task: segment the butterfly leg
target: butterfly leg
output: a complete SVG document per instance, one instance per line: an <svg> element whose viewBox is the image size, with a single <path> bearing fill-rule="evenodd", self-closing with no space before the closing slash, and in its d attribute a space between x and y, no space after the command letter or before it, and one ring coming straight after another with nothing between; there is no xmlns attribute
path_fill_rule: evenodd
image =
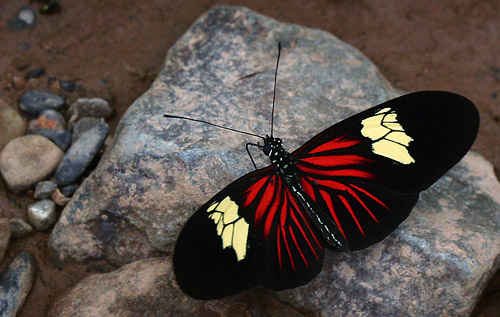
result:
<svg viewBox="0 0 500 317"><path fill-rule="evenodd" d="M250 146L255 146L259 148L263 148L262 147L260 144L250 143L246 143L246 150L248 154L255 169L257 170L257 168L250 151L249 150L249 146L252 145Z"/></svg>

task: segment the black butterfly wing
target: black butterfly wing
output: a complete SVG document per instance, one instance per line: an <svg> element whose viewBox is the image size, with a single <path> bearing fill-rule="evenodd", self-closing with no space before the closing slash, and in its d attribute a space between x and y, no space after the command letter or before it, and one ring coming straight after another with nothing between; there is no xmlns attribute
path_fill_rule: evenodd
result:
<svg viewBox="0 0 500 317"><path fill-rule="evenodd" d="M318 274L322 267L324 251L308 217L275 170L271 166L246 175L232 183L203 205L188 221L182 230L177 240L174 253L174 270L178 284L185 293L196 299L211 299L220 298L259 285L272 289L291 288L305 284Z"/></svg>
<svg viewBox="0 0 500 317"><path fill-rule="evenodd" d="M347 119L321 132L293 153L296 157L300 183L307 195L312 198L321 209L330 216L330 220L337 226L348 246L347 250L359 250L378 242L388 235L406 218L417 201L419 193L430 186L463 157L470 148L477 134L479 123L479 116L476 108L468 99L452 93L432 91L409 94L386 102Z"/></svg>

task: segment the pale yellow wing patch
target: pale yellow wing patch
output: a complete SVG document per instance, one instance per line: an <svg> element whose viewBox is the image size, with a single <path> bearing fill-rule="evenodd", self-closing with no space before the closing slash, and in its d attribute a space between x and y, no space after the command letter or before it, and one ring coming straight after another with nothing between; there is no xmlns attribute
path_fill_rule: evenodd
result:
<svg viewBox="0 0 500 317"><path fill-rule="evenodd" d="M226 197L221 201L212 203L207 210L207 212L211 213L208 217L213 220L216 225L217 234L221 237L224 249L230 247L235 251L238 261L243 260L246 256L249 225L244 218L238 215L238 205L228 197Z"/></svg>
<svg viewBox="0 0 500 317"><path fill-rule="evenodd" d="M408 136L401 125L397 120L397 113L389 108L384 108L376 112L374 116L366 118L361 122L363 126L361 131L362 135L374 141L372 144L372 149L373 153L383 156L404 164L410 164L415 162L415 161L408 151L408 145L414 140L409 136Z"/></svg>

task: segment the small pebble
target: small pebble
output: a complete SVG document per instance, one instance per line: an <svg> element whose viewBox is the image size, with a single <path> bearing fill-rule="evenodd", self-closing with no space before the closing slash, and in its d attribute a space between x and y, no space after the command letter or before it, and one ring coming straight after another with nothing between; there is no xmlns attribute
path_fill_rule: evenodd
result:
<svg viewBox="0 0 500 317"><path fill-rule="evenodd" d="M62 189L61 187L61 192L64 196L71 197L76 190L79 186L79 184L75 183L76 184L71 184L63 187Z"/></svg>
<svg viewBox="0 0 500 317"><path fill-rule="evenodd" d="M13 76L12 81L12 86L17 90L21 90L25 87L26 83L26 82L22 77L15 75L17 76Z"/></svg>
<svg viewBox="0 0 500 317"><path fill-rule="evenodd" d="M12 233L12 237L20 239L20 238L24 238L31 234L34 230L28 223L21 218L12 218L14 219L9 219L11 232Z"/></svg>
<svg viewBox="0 0 500 317"><path fill-rule="evenodd" d="M0 218L0 263L2 262L10 240L11 232L9 220L8 218Z"/></svg>
<svg viewBox="0 0 500 317"><path fill-rule="evenodd" d="M57 184L61 186L65 186L75 182L85 170L102 146L109 130L107 123L100 123L85 133L70 147L64 156L55 173L54 178Z"/></svg>
<svg viewBox="0 0 500 317"><path fill-rule="evenodd" d="M40 181L42 182L38 182L35 188L34 197L36 199L45 199L51 196L52 193L56 190L57 186L58 185L53 182L49 181Z"/></svg>
<svg viewBox="0 0 500 317"><path fill-rule="evenodd" d="M37 16L35 11L29 7L28 7L21 9L18 13L18 19L25 23L25 24L29 26L33 25L36 21L36 18Z"/></svg>
<svg viewBox="0 0 500 317"><path fill-rule="evenodd" d="M69 147L71 145L72 135L70 131L66 130L61 130L63 131L57 131L48 138L55 143L61 150L65 152Z"/></svg>
<svg viewBox="0 0 500 317"><path fill-rule="evenodd" d="M4 178L9 188L15 193L20 193L36 184L38 182L45 179L52 174L59 164L64 154L55 144L45 137L37 135L27 135L15 139L9 142L0 153L0 171Z"/></svg>
<svg viewBox="0 0 500 317"><path fill-rule="evenodd" d="M0 152L4 147L4 146L12 140L18 137L23 136L26 130L26 124L22 117L4 101L0 98Z"/></svg>
<svg viewBox="0 0 500 317"><path fill-rule="evenodd" d="M59 189L57 189L52 193L51 197L52 201L56 204L60 206L64 206L69 202L71 198L67 197L61 193Z"/></svg>
<svg viewBox="0 0 500 317"><path fill-rule="evenodd" d="M29 122L29 129L28 133L33 134L38 134L50 138L55 132L60 131L65 129L66 124L64 119L62 115L58 112L49 108L48 110L43 110L37 118Z"/></svg>
<svg viewBox="0 0 500 317"><path fill-rule="evenodd" d="M86 117L107 118L112 114L112 110L107 101L103 99L99 98L78 98L69 108L66 114L66 118L68 119L68 124L71 130L76 122L81 118Z"/></svg>
<svg viewBox="0 0 500 317"><path fill-rule="evenodd" d="M86 132L100 123L104 123L105 122L104 118L85 117L78 120L73 129L72 141L71 142L72 144L75 143L78 138Z"/></svg>
<svg viewBox="0 0 500 317"><path fill-rule="evenodd" d="M20 252L13 260L4 271L0 273L0 286L1 316L16 316L21 308L34 282L36 273L36 263L32 255L26 252Z"/></svg>
<svg viewBox="0 0 500 317"><path fill-rule="evenodd" d="M43 67L39 67L38 69L32 70L27 73L25 77L27 80L33 78L38 78L44 75L45 73L45 69Z"/></svg>
<svg viewBox="0 0 500 317"><path fill-rule="evenodd" d="M25 29L25 28L34 29L36 24L37 16L35 11L29 7L24 7L18 11L15 17L11 19L7 22L7 27L9 31L19 31Z"/></svg>
<svg viewBox="0 0 500 317"><path fill-rule="evenodd" d="M52 200L44 199L33 204L28 207L28 219L30 223L36 230L41 231L48 229L54 225L57 220L57 216L55 208L55 204Z"/></svg>
<svg viewBox="0 0 500 317"><path fill-rule="evenodd" d="M43 92L38 90L31 90L21 95L19 107L22 111L27 113L31 115L38 115L42 111L47 109L51 109L58 110L64 105L64 101L62 97L47 92Z"/></svg>
<svg viewBox="0 0 500 317"><path fill-rule="evenodd" d="M71 93L72 92L76 90L76 88L77 88L75 83L71 81L67 81L61 80L59 82L59 86L64 90Z"/></svg>

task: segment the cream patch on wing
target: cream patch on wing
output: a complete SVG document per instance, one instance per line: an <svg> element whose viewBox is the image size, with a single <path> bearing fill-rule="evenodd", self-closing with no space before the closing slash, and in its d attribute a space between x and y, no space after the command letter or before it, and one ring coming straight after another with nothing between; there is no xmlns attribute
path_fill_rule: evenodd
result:
<svg viewBox="0 0 500 317"><path fill-rule="evenodd" d="M244 218L238 215L238 205L228 197L226 197L220 202L215 202L210 205L207 210L210 214L208 217L213 220L216 225L217 234L221 237L224 249L230 247L235 251L238 261L245 259L247 248L247 242L249 225Z"/></svg>
<svg viewBox="0 0 500 317"><path fill-rule="evenodd" d="M410 164L415 162L408 152L408 146L413 139L407 135L403 128L397 120L397 113L389 108L384 108L374 113L376 114L361 121L363 127L361 131L362 135L374 141L372 144L372 149L373 153L383 156L404 164Z"/></svg>

